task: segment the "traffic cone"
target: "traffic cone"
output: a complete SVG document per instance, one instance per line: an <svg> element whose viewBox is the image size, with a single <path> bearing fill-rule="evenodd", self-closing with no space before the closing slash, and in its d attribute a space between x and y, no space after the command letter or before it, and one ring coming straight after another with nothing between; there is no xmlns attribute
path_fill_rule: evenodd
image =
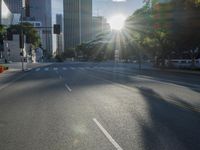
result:
<svg viewBox="0 0 200 150"><path fill-rule="evenodd" d="M4 71L4 67L2 66L0 66L0 73L3 73Z"/></svg>

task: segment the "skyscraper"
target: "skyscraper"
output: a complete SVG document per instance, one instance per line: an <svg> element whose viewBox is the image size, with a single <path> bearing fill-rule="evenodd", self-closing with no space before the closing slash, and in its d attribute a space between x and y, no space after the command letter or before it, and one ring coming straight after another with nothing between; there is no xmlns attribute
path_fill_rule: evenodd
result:
<svg viewBox="0 0 200 150"><path fill-rule="evenodd" d="M0 0L0 24L6 25L10 25L12 20L12 14L4 1L5 0Z"/></svg>
<svg viewBox="0 0 200 150"><path fill-rule="evenodd" d="M42 25L42 27L46 27L42 29L42 44L43 48L44 48L51 52L52 50L52 28L51 30L52 24L52 15L51 0L29 0L30 12L30 17L35 21L40 21Z"/></svg>
<svg viewBox="0 0 200 150"><path fill-rule="evenodd" d="M86 41L91 40L92 32L92 0L65 0L63 1L64 5L64 46L65 50L68 48L73 48L79 44Z"/></svg>
<svg viewBox="0 0 200 150"><path fill-rule="evenodd" d="M42 38L42 44L43 48L49 50L47 51L52 51L52 28L51 30L52 24L52 16L51 9L52 11L51 4L51 0L4 0L9 9L12 13L16 13L21 14L23 11L23 19L24 21L37 22L41 22L41 26L44 27L50 27L48 28L43 28L42 31L42 35L41 40ZM22 10L23 4L25 1L27 5L29 8L30 17L25 17L24 10Z"/></svg>
<svg viewBox="0 0 200 150"><path fill-rule="evenodd" d="M20 13L21 15L22 7L22 0L4 0L4 1L9 9L12 13Z"/></svg>
<svg viewBox="0 0 200 150"><path fill-rule="evenodd" d="M61 33L58 35L57 36L57 51L56 52L58 55L62 53L64 48L63 45L64 47L63 42L64 44L63 39L63 15L61 14L56 14L56 24L59 24L61 29Z"/></svg>
<svg viewBox="0 0 200 150"><path fill-rule="evenodd" d="M93 16L92 21L92 39L95 39L97 35L104 32L108 32L111 31L109 23L107 23L107 19L102 16Z"/></svg>

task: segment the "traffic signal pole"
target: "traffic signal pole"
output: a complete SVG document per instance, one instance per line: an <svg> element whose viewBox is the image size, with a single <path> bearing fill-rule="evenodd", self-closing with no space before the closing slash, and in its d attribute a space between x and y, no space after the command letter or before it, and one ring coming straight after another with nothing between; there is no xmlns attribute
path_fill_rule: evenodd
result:
<svg viewBox="0 0 200 150"><path fill-rule="evenodd" d="M24 51L23 53L24 45L24 41L23 26L23 11L24 7L22 7L21 12L21 31L19 37L19 44L21 51L20 53L22 66L22 71L24 71Z"/></svg>

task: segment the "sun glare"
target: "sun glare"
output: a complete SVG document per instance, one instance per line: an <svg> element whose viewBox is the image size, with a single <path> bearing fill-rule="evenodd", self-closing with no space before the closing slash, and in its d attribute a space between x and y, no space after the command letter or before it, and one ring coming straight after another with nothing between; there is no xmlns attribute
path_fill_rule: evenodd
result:
<svg viewBox="0 0 200 150"><path fill-rule="evenodd" d="M109 23L112 29L115 30L121 30L123 28L124 24L124 23L126 19L123 15L119 14L121 15L116 15L110 18Z"/></svg>

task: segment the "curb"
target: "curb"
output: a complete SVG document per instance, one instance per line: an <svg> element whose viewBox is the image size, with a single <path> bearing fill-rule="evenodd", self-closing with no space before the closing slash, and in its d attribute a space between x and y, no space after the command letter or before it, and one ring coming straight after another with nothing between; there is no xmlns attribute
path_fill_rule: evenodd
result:
<svg viewBox="0 0 200 150"><path fill-rule="evenodd" d="M182 70L176 70L166 69L168 70L163 70L165 71L179 73L184 73L191 74L200 75L200 72L196 71L192 71Z"/></svg>

